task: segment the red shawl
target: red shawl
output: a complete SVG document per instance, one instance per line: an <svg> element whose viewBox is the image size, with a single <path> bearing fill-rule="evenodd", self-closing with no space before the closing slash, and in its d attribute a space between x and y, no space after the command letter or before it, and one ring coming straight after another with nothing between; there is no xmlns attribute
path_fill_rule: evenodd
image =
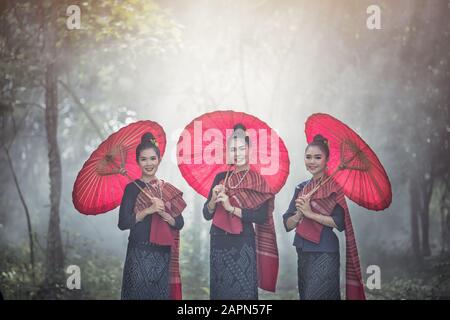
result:
<svg viewBox="0 0 450 320"><path fill-rule="evenodd" d="M364 286L363 286L359 259L355 237L349 212L342 189L332 178L327 183L322 186L312 195L310 204L314 212L330 216L336 204L339 204L344 210L344 218L346 241L346 298L349 300L365 300ZM298 225L296 231L301 237L315 243L319 243L322 230L324 226L321 224L305 217ZM314 188L316 182L312 180L299 194L299 198L302 194L306 195ZM328 178L325 175L323 179Z"/></svg>
<svg viewBox="0 0 450 320"><path fill-rule="evenodd" d="M240 208L255 210L268 200L268 220L263 224L256 224L256 243L257 265L259 284L260 288L268 291L275 292L278 272L279 261L276 237L273 218L274 202L274 193L261 175L254 171L250 170L237 188L233 189L227 188L227 193L230 199L231 204ZM212 223L227 232L234 234L239 234L243 228L241 219L226 212L222 205L219 203L216 208ZM246 172L239 172L229 177L230 186L236 186Z"/></svg>
<svg viewBox="0 0 450 320"><path fill-rule="evenodd" d="M182 293L181 280L179 268L179 247L180 241L179 230L172 229L167 222L165 222L159 214L151 215L152 219L150 235L150 242L159 245L168 245L172 246L170 262L170 298L174 300L182 300ZM162 199L165 204L166 211L174 218L181 214L181 212L185 209L186 205L185 201L182 198L183 193L168 182L161 181L161 185ZM145 194L141 192L138 195L135 206L134 211L136 213L150 206L151 202ZM144 190L154 197L160 198L161 196L157 190L156 183L152 183L153 188L147 184Z"/></svg>

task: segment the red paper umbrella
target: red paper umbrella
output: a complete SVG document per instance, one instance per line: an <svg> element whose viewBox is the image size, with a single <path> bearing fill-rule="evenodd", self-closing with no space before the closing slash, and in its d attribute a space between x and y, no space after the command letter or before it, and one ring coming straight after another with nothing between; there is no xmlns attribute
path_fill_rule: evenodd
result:
<svg viewBox="0 0 450 320"><path fill-rule="evenodd" d="M246 127L246 132L250 140L250 168L256 171L262 175L274 193L278 192L285 183L289 173L289 156L285 144L275 131L269 127L266 123L255 117L245 113L228 110L207 113L200 116L187 125L181 135L177 145L177 154L178 166L185 180L200 194L207 197L215 176L220 172L227 171L229 167L226 146L227 139L233 132L233 127L240 122Z"/></svg>
<svg viewBox="0 0 450 320"><path fill-rule="evenodd" d="M152 121L147 120L133 123L112 134L104 141L98 147L84 164L75 181L72 194L72 198L75 208L81 213L89 215L104 213L113 209L120 205L121 200L126 185L131 181L133 181L141 176L141 170L136 161L136 148L140 142L143 134L149 132L153 134L161 152L161 158L164 153L166 144L166 139L165 134L161 126L157 123ZM118 173L120 168L125 168L128 173L124 176Z"/></svg>
<svg viewBox="0 0 450 320"><path fill-rule="evenodd" d="M377 156L359 135L342 122L327 114L318 113L310 116L305 123L305 131L308 143L312 141L315 135L320 134L328 139L330 154L328 165L328 174L342 187L346 196L358 204L368 209L375 210L382 210L390 206L392 199L391 185L388 177L384 169ZM321 185L326 184L326 180ZM313 189L311 194L317 189Z"/></svg>

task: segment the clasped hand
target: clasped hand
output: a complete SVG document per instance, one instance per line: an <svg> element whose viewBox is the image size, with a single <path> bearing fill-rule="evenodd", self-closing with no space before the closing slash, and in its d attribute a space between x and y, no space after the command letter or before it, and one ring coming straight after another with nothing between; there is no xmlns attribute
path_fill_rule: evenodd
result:
<svg viewBox="0 0 450 320"><path fill-rule="evenodd" d="M155 197L150 198L152 202L151 206L146 208L139 213L138 216L138 221L142 221L147 215L151 215L156 213L160 215L166 222L170 219L170 214L166 212L165 211L165 206L164 201L160 199Z"/></svg>
<svg viewBox="0 0 450 320"><path fill-rule="evenodd" d="M231 204L230 201L229 197L226 193L226 188L221 184L217 185L213 188L212 200L211 198L212 203L216 204L220 202L224 208L227 212L232 212L234 208Z"/></svg>
<svg viewBox="0 0 450 320"><path fill-rule="evenodd" d="M310 203L310 199L309 197L301 196L295 200L295 204L297 211L300 215L300 217L304 216L308 218L310 218L313 214Z"/></svg>

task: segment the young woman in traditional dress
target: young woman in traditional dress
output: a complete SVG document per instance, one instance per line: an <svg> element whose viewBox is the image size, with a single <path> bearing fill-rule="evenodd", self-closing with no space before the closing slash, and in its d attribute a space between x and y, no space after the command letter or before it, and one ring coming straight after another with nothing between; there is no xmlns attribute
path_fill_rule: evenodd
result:
<svg viewBox="0 0 450 320"><path fill-rule="evenodd" d="M258 286L264 290L275 291L278 269L278 254L274 227L272 215L274 206L274 194L262 176L250 168L249 161L249 154L250 142L245 127L241 124L236 124L232 135L227 142L227 148L235 170L220 173L216 176L210 190L208 198L203 209L204 219L213 221L210 232L210 298L215 300L220 299L258 299ZM253 223L256 227L256 234L254 228Z"/></svg>
<svg viewBox="0 0 450 320"><path fill-rule="evenodd" d="M125 189L120 208L118 226L120 230L130 230L129 239L123 274L122 289L121 295L122 299L181 299L181 286L178 263L179 249L179 231L183 228L184 222L182 212L186 206L182 196L182 192L169 183L157 178L156 174L161 160L160 152L157 142L151 133L146 133L141 137L141 142L136 149L136 159L142 171L141 178L129 183Z"/></svg>
<svg viewBox="0 0 450 320"><path fill-rule="evenodd" d="M346 293L347 299L365 299L358 254L351 221L343 191L335 181L331 179L310 196L310 191L327 178L326 168L330 153L327 139L320 135L316 135L305 151L305 164L307 169L312 175L312 179L300 183L296 188L288 209L283 216L284 224L287 231L296 230L294 241L298 257L298 283L299 299L304 300L337 300L341 298L340 291L340 264L339 241L333 229L341 232L345 230L346 240Z"/></svg>

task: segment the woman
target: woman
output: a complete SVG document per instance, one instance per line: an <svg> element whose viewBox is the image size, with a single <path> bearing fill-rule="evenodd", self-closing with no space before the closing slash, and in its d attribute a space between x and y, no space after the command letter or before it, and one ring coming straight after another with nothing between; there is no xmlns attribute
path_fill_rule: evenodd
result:
<svg viewBox="0 0 450 320"><path fill-rule="evenodd" d="M183 228L184 222L181 213L187 205L182 198L182 192L169 183L158 179L156 175L161 159L158 144L151 133L146 133L141 137L141 142L136 149L136 160L142 171L142 177L126 185L120 208L118 226L120 230L130 230L129 240L123 274L122 289L121 295L122 299L164 299L181 297L181 286L178 269L178 246L179 236L178 231Z"/></svg>
<svg viewBox="0 0 450 320"><path fill-rule="evenodd" d="M274 195L270 188L260 174L250 169L249 162L249 154L250 142L245 127L241 124L234 126L234 132L227 142L227 149L235 167L233 171L219 173L215 178L203 209L204 219L213 221L210 232L210 298L215 300L234 299L258 299L258 284L263 289L275 292L278 268L278 254L272 214L274 201ZM254 222L257 230L255 235Z"/></svg>
<svg viewBox="0 0 450 320"><path fill-rule="evenodd" d="M331 179L320 187L314 194L308 195L311 190L327 178L326 169L330 154L327 139L320 135L316 135L305 151L305 164L307 169L312 175L312 179L301 183L297 186L287 211L283 216L283 221L287 231L296 230L293 244L296 248L298 257L298 283L299 299L304 300L337 300L341 299L340 290L340 264L339 241L332 229L336 229L341 232L345 229L347 249L346 292L348 299L365 299L362 282L358 255L350 217L343 193L338 184Z"/></svg>

